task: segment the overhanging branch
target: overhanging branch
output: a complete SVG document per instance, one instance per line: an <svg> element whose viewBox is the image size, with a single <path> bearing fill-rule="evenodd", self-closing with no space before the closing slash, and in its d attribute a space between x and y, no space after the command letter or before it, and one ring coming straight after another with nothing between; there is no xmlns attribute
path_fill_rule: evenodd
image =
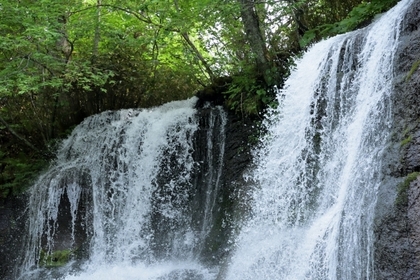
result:
<svg viewBox="0 0 420 280"><path fill-rule="evenodd" d="M31 148L33 150L37 152L40 152L39 149L38 149L26 139L18 134L13 128L11 128L9 124L0 116L0 122L7 128L10 133L20 140L27 146Z"/></svg>

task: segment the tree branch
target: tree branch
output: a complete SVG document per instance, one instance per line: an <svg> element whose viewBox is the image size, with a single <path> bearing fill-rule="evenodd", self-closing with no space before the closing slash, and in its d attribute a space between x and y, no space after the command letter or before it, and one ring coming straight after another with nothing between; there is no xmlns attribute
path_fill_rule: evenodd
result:
<svg viewBox="0 0 420 280"><path fill-rule="evenodd" d="M216 78L208 63L207 62L196 47L195 46L193 42L190 39L187 32L181 32L181 35L193 52L197 57L203 65L210 77L212 81Z"/></svg>
<svg viewBox="0 0 420 280"><path fill-rule="evenodd" d="M69 14L73 14L85 11L91 9L95 9L99 7L106 7L125 12L132 15L139 20L145 23L153 25L157 27L159 27L167 31L177 32L181 32L180 31L179 29L174 29L168 28L161 24L154 22L148 17L145 16L140 13L138 13L129 9L130 8L125 8L109 4L99 4L101 5L96 5L87 7L87 8L75 11Z"/></svg>
<svg viewBox="0 0 420 280"><path fill-rule="evenodd" d="M0 122L7 128L9 132L24 143L33 150L37 152L40 152L38 148L37 148L33 145L26 139L18 134L13 128L11 128L9 124L0 116Z"/></svg>
<svg viewBox="0 0 420 280"><path fill-rule="evenodd" d="M154 26L162 29L166 31L179 33L185 41L191 50L202 64L206 70L207 73L213 81L215 76L209 65L194 44L190 39L188 33L176 28L169 28L159 23L154 22L151 18L144 15L131 10L129 8L125 8L109 4L98 4L81 10L75 11L70 14L72 14L90 9L101 7L106 7L114 9L119 10L132 15L139 20L145 23L150 24ZM179 11L178 2L175 0L175 5L177 10Z"/></svg>
<svg viewBox="0 0 420 280"><path fill-rule="evenodd" d="M184 32L179 32L184 40L185 40L187 44L203 65L206 70L212 81L216 78L213 72L207 62L196 47L192 41L191 41L187 32L183 31ZM177 0L174 0L174 2L177 12L180 12L180 9Z"/></svg>

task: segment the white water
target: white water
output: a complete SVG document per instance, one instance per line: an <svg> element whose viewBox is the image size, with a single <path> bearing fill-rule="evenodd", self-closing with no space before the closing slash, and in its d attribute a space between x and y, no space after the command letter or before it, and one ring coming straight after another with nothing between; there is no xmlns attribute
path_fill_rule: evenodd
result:
<svg viewBox="0 0 420 280"><path fill-rule="evenodd" d="M315 45L301 59L278 97L281 106L270 113L266 122L268 133L256 155L255 169L247 177L254 186L248 194L252 197L249 218L240 226L241 232L233 242L233 253L221 267L205 265L200 258L212 226L214 209L221 184L225 134L226 116L219 108L210 114L208 127L221 126L218 130L208 130L204 162L195 162L193 136L199 128L193 99L182 102L173 102L152 110L124 110L114 113L108 112L85 120L62 145L56 162L32 189L28 238L23 264L19 271L20 279L226 279L230 280L263 279L374 279L372 226L377 192L384 175L381 170L381 159L389 139L391 119L390 97L392 92L393 58L398 42L400 20L411 1L403 1L368 28L332 38ZM85 249L85 261L74 261L59 269L47 269L37 265L42 249L47 254L64 248ZM195 187L192 182L197 165L205 173L204 196L195 202L201 209L194 208ZM64 227L60 222L63 215L71 218L71 225ZM67 210L58 210L67 202Z"/></svg>
<svg viewBox="0 0 420 280"><path fill-rule="evenodd" d="M403 1L367 29L335 37L317 44L305 54L288 80L285 89L279 94L280 108L272 113L267 122L269 131L257 156L257 167L248 178L257 184L252 195L253 200L251 218L244 224L236 245L236 251L230 262L226 279L374 279L373 254L373 230L372 226L377 192L383 178L381 171L381 157L389 140L391 119L390 96L392 92L393 66L393 56L398 44L400 22L410 1Z"/></svg>

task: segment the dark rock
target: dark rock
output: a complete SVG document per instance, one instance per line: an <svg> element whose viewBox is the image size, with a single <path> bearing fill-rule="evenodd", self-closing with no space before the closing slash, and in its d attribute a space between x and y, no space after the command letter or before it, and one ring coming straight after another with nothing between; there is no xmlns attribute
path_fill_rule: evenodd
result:
<svg viewBox="0 0 420 280"><path fill-rule="evenodd" d="M418 176L417 180L413 181L410 185L410 187L407 193L408 199L407 216L408 232L408 236L409 244L411 251L411 255L409 260L411 265L408 271L408 279L420 279L420 215L420 179Z"/></svg>
<svg viewBox="0 0 420 280"><path fill-rule="evenodd" d="M20 245L23 244L25 237L25 225L27 216L26 209L27 197L23 195L16 197L11 196L0 200L0 279L14 279L13 277L15 265L24 254Z"/></svg>
<svg viewBox="0 0 420 280"><path fill-rule="evenodd" d="M235 232L235 228L242 213L238 213L238 209L241 209L241 204L246 197L241 193L246 191L244 187L246 185L243 178L244 173L249 166L252 160L251 150L254 143L250 143L250 139L255 138L259 131L257 121L251 118L242 118L231 111L227 111L227 120L225 128L225 136L226 134L222 171L220 175L220 187L216 194L216 203L213 209L212 214L213 222L209 233L205 241L205 245L201 253L201 260L209 265L222 263L228 258L229 252L229 241ZM198 113L200 117L200 130L196 136L197 146L195 158L200 161L204 159L206 151L202 148L206 146L206 129L209 129L208 124L204 123L213 108L207 108L199 109ZM207 169L198 171L196 179L198 182L206 180ZM196 208L196 214L199 215L203 205L200 201L201 206ZM207 190L203 189L197 189L198 194ZM214 145L216 145L218 139L214 139ZM215 161L213 166L218 166ZM195 183L197 187L201 184Z"/></svg>
<svg viewBox="0 0 420 280"><path fill-rule="evenodd" d="M213 105L223 105L225 99L224 94L229 88L233 80L232 78L227 76L228 77L219 77L213 80L212 84L205 87L201 90L197 91L195 95L199 98L196 105L197 108L202 108L207 102Z"/></svg>

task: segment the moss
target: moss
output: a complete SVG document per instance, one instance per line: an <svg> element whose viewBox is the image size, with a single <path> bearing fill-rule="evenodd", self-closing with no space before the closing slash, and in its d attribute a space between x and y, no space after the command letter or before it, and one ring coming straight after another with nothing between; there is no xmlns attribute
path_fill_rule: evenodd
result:
<svg viewBox="0 0 420 280"><path fill-rule="evenodd" d="M419 68L420 64L420 60L418 60L414 62L405 80L406 82L411 78L415 71Z"/></svg>
<svg viewBox="0 0 420 280"><path fill-rule="evenodd" d="M408 174L405 178L403 182L399 184L398 188L397 192L398 191L397 197L395 201L395 203L397 206L401 206L403 207L408 205L408 196L407 192L410 186L410 183L416 179L420 174L420 172L415 172Z"/></svg>
<svg viewBox="0 0 420 280"><path fill-rule="evenodd" d="M412 137L410 134L409 136L402 140L400 144L401 144L401 148L402 147L406 145L412 141Z"/></svg>
<svg viewBox="0 0 420 280"><path fill-rule="evenodd" d="M73 254L73 250L69 249L65 249L63 250L59 250L49 253L48 253L43 250L41 251L40 260L39 262L40 266L49 267L59 267L64 265L68 263L71 258Z"/></svg>

